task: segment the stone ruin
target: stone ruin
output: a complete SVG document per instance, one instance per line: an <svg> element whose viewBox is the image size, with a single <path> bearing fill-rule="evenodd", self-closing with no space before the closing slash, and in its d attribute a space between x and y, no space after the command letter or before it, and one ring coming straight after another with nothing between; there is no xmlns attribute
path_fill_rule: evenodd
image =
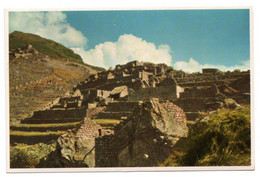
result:
<svg viewBox="0 0 260 177"><path fill-rule="evenodd" d="M32 117L22 120L20 124L53 124L72 123L79 122L77 127L67 132L57 129L58 134L53 133L52 136L47 137L45 141L56 140L57 138L59 155L54 157L59 159L59 163L52 166L65 167L74 167L78 166L93 167L118 167L155 166L167 158L174 148L174 144L181 138L186 137L188 133L188 126L194 123L197 118L219 108L225 107L234 108L240 106L236 101L247 102L242 93L219 81L231 83L238 78L243 77L244 73L240 75L225 76L216 74L212 75L208 74L201 77L194 76L184 77L174 76L168 73L166 64L156 64L134 61L123 65L119 65L104 72L92 75L83 82L78 84L71 93L69 92L62 97L56 99L42 110L35 111ZM22 141L29 143L35 143L36 139L34 140L27 138L20 139L11 136L11 143Z"/></svg>
<svg viewBox="0 0 260 177"><path fill-rule="evenodd" d="M22 57L23 58L27 58L28 56L37 55L40 53L34 48L33 47L31 44L28 44L28 45L22 48L12 49L13 50L9 51L9 55L15 56L13 57L17 59Z"/></svg>

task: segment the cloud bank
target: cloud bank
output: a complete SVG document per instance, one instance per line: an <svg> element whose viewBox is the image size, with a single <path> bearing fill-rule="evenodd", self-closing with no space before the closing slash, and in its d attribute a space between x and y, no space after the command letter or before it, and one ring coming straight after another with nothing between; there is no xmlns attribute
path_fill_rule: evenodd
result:
<svg viewBox="0 0 260 177"><path fill-rule="evenodd" d="M136 60L157 63L164 63L173 67L178 70L182 70L188 72L201 72L203 68L217 68L223 71L232 71L235 69L239 69L242 71L250 69L250 60L243 61L240 65L229 66L219 65L201 64L197 61L191 58L188 62L182 61L172 62L172 58L170 52L170 47L164 44L157 47L154 43L148 42L131 34L125 34L120 36L116 42L106 42L96 45L94 49L84 50L87 45L87 37L84 36L82 32L76 29L69 24L65 13L59 12L9 12L9 32L16 31L14 30L30 33L37 34L41 36L58 42L71 49L82 57L84 62L89 64L106 68L120 64L124 64L130 61Z"/></svg>
<svg viewBox="0 0 260 177"><path fill-rule="evenodd" d="M66 14L59 12L9 12L9 32L17 31L21 31L23 32L36 34L41 36L55 41L62 44L67 47L74 47L85 46L87 43L87 38L79 31L74 28L67 22L66 18Z"/></svg>
<svg viewBox="0 0 260 177"><path fill-rule="evenodd" d="M173 66L175 70L176 69L179 70L183 70L183 71L191 73L196 72L202 72L202 68L217 68L222 71L232 71L236 69L240 69L241 71L245 71L249 69L250 69L250 60L242 61L240 65L229 66L229 67L222 65L215 65L205 64L201 64L197 61L191 58L190 59L188 62L182 61L175 62Z"/></svg>
<svg viewBox="0 0 260 177"><path fill-rule="evenodd" d="M117 64L124 64L130 61L136 60L143 61L147 61L157 63L164 63L168 65L171 65L172 58L170 54L170 47L167 45L159 45L157 48L154 43L148 42L142 39L131 34L125 34L120 36L116 42L106 42L96 45L94 49L89 49L91 50L86 51L82 48L72 48L74 52L80 55L83 59L83 61L89 64L103 67L108 68Z"/></svg>

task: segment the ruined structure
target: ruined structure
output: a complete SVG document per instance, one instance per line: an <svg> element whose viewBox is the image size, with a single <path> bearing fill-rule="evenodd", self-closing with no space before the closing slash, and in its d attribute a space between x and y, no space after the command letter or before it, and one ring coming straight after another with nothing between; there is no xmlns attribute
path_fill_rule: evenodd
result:
<svg viewBox="0 0 260 177"><path fill-rule="evenodd" d="M250 73L228 74L204 74L181 76L171 74L168 70L167 66L163 64L156 64L134 61L123 65L119 65L104 72L93 74L84 81L75 86L72 92L67 93L62 97L55 99L52 103L47 105L40 110L34 112L32 117L22 120L21 124L42 126L40 130L48 132L52 132L51 136L45 136L46 141L56 140L57 138L59 155L60 164L56 165L62 167L72 167L76 164L82 164L87 167L116 167L155 166L167 158L170 153L174 148L174 144L181 138L186 137L188 132L188 125L193 124L197 118L211 111L225 106L234 108L240 106L235 102L242 103L248 101L244 94L238 90L232 88L228 84L238 85L236 80L242 78ZM35 143L36 140L33 141L25 136L22 142ZM11 144L21 140L11 135ZM47 124L56 124L55 129L51 126L43 126ZM14 130L19 130L19 127L10 127ZM65 132L66 128L72 130Z"/></svg>
<svg viewBox="0 0 260 177"><path fill-rule="evenodd" d="M174 78L166 74L166 65L160 64L145 64L142 62L134 61L123 65L117 65L114 70L111 69L105 72L99 73L88 78L85 82L81 82L75 89L79 89L84 96L85 94L85 99L88 102L93 102L102 100L106 101L117 100L125 100L132 101L145 100L154 97L164 100L168 99L173 100L179 98L180 93L184 91L176 82Z"/></svg>
<svg viewBox="0 0 260 177"><path fill-rule="evenodd" d="M202 73L205 74L216 74L220 72L218 69L214 68L204 68L203 70L202 68Z"/></svg>

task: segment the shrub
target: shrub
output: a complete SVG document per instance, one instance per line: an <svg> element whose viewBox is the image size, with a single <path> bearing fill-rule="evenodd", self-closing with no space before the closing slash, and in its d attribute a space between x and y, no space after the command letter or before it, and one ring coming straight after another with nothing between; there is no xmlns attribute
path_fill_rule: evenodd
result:
<svg viewBox="0 0 260 177"><path fill-rule="evenodd" d="M204 122L200 121L191 128L189 134L187 138L181 140L176 144L175 149L171 156L163 163L159 166L231 166L250 165L251 161L250 151L251 147L250 128L250 107L233 110L221 110L216 113L210 115L208 120Z"/></svg>
<svg viewBox="0 0 260 177"><path fill-rule="evenodd" d="M56 143L53 143L48 145L43 143L38 143L40 144L30 145L22 144L18 144L10 148L10 167L13 168L33 168L39 163L42 158L46 158L51 152L55 151L56 147Z"/></svg>

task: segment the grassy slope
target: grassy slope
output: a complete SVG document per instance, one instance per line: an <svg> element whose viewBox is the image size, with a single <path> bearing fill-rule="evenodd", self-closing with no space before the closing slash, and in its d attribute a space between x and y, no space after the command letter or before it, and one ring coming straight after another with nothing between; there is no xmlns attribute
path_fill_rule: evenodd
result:
<svg viewBox="0 0 260 177"><path fill-rule="evenodd" d="M104 69L99 67L91 66L87 64L84 63L82 59L79 55L74 53L71 49L69 49L54 41L40 37L40 36L28 33L18 32L20 31L14 31L13 33L9 34L9 50L14 49L21 48L31 43L33 47L41 53L45 54L53 58L62 59L66 59L70 61L75 62L89 66L96 70L101 71L105 70Z"/></svg>
<svg viewBox="0 0 260 177"><path fill-rule="evenodd" d="M210 116L207 122L201 122L193 126L190 131L188 138L180 140L176 145L173 154L163 163L159 166L245 166L250 165L251 161L250 140L250 108L242 108L244 109L232 110L223 110L217 113Z"/></svg>

